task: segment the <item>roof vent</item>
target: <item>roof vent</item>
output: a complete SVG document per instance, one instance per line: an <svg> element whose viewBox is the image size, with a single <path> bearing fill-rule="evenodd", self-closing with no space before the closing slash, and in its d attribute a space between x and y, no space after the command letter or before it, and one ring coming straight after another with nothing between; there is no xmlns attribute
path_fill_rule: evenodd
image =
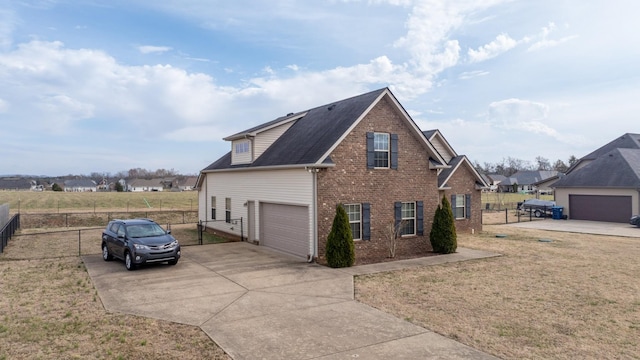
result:
<svg viewBox="0 0 640 360"><path fill-rule="evenodd" d="M333 104L329 106L328 109L330 111L334 109L336 105L334 104Z"/></svg>
<svg viewBox="0 0 640 360"><path fill-rule="evenodd" d="M291 116L295 113L292 112L290 113L288 113L287 116Z"/></svg>

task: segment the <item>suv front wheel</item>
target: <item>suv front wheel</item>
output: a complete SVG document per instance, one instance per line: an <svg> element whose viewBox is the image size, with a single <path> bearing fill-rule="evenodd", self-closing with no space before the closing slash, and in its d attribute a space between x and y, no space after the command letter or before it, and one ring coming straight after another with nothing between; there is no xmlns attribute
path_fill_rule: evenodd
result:
<svg viewBox="0 0 640 360"><path fill-rule="evenodd" d="M109 252L106 244L104 242L102 245L102 256L104 261L111 261L113 258Z"/></svg>
<svg viewBox="0 0 640 360"><path fill-rule="evenodd" d="M125 254L125 258L124 260L126 269L130 271L135 270L136 265L134 263L130 252L128 250Z"/></svg>

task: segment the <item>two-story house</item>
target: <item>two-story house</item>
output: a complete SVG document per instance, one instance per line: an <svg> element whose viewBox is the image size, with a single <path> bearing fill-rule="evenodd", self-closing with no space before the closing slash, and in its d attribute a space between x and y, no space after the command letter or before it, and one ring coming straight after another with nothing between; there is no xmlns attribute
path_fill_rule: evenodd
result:
<svg viewBox="0 0 640 360"><path fill-rule="evenodd" d="M312 261L325 262L325 246L338 203L342 204L348 213L356 250L357 264L384 261L388 254L385 233L389 225L401 223L402 229L396 252L398 257L420 256L430 252L429 234L434 213L444 195L451 201L458 232L481 231L480 192L487 185L465 156L456 153L438 130L422 132L387 87L372 92L300 112L290 114L225 138L231 144L231 151L201 171L196 185L199 192L199 218L206 228L231 235Z"/></svg>

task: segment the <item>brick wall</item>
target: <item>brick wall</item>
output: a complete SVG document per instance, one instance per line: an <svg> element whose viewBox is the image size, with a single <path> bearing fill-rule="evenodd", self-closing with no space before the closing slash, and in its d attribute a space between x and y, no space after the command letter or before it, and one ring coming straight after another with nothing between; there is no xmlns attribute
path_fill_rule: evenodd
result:
<svg viewBox="0 0 640 360"><path fill-rule="evenodd" d="M461 164L446 184L446 185L452 189L444 191L444 193L448 201L451 201L451 195L456 195L471 194L471 213L469 219L455 219L456 233L471 233L472 229L476 232L482 231L481 216L481 191L475 189L476 178L469 168L465 164Z"/></svg>
<svg viewBox="0 0 640 360"><path fill-rule="evenodd" d="M431 249L428 236L435 210L439 202L436 171L429 168L427 151L416 133L402 117L391 101L385 97L376 105L356 127L336 148L330 156L336 166L322 171L318 175L318 262L325 263L325 245L335 213L336 204L361 203L371 203L371 241L356 241L356 264L379 262L387 260L388 250L383 229L394 222L394 202L424 201L424 236L405 237L399 240L397 250L397 257L409 257L427 254ZM398 134L398 169L367 169L366 132L381 132Z"/></svg>

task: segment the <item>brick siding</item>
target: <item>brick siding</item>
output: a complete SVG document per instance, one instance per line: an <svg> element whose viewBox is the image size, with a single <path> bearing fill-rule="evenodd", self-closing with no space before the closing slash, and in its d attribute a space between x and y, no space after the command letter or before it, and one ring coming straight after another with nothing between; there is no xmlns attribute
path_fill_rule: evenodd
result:
<svg viewBox="0 0 640 360"><path fill-rule="evenodd" d="M318 263L326 263L325 252L326 240L331 228L337 204L362 203L370 203L371 237L369 241L359 240L355 242L357 264L374 263L388 260L388 249L385 238L385 227L394 222L394 202L404 202L423 201L424 209L424 236L416 236L404 237L398 241L396 257L426 256L431 250L429 235L434 213L439 201L437 186L437 174L435 170L430 170L427 151L416 133L402 117L392 102L385 97L381 100L335 149L330 156L336 167L319 171L318 176ZM380 132L398 134L398 169L367 169L366 132Z"/></svg>
<svg viewBox="0 0 640 360"><path fill-rule="evenodd" d="M443 192L449 202L451 199L451 195L458 195L471 194L471 213L469 219L455 219L456 233L471 233L473 231L478 232L482 230L481 217L481 190L475 190L476 178L469 168L463 163L452 176L446 184L450 188Z"/></svg>

